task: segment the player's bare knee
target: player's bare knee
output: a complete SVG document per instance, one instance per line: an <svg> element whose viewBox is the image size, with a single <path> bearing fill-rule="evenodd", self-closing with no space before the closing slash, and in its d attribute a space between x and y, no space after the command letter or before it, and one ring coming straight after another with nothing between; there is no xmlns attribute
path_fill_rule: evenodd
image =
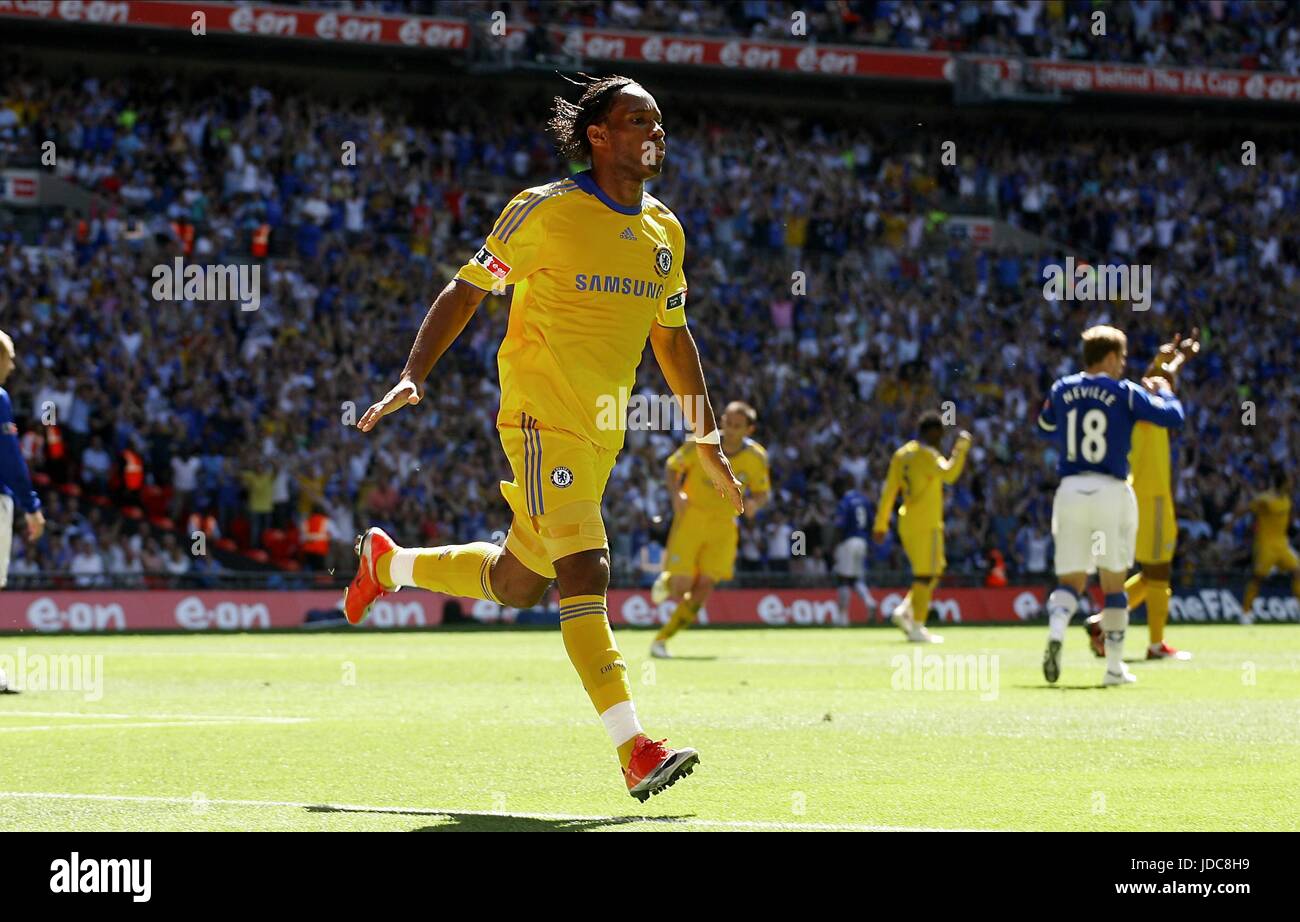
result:
<svg viewBox="0 0 1300 922"><path fill-rule="evenodd" d="M711 577L703 576L698 576L692 585L690 590L692 601L703 604L716 586L716 582Z"/></svg>
<svg viewBox="0 0 1300 922"><path fill-rule="evenodd" d="M549 579L541 582L509 581L502 585L493 585L493 593L501 603L509 607L523 609L533 608L540 604L550 584Z"/></svg>
<svg viewBox="0 0 1300 922"><path fill-rule="evenodd" d="M566 597L577 595L604 595L608 589L610 574L609 558L607 549L601 548L579 552L554 561L561 594Z"/></svg>
<svg viewBox="0 0 1300 922"><path fill-rule="evenodd" d="M1156 564L1147 564L1142 567L1142 572L1145 577L1149 579L1164 582L1170 581L1172 572L1172 565L1169 563L1158 563Z"/></svg>
<svg viewBox="0 0 1300 922"><path fill-rule="evenodd" d="M1059 583L1072 589L1077 595L1081 595L1085 591L1087 580L1087 573L1068 573L1066 574L1059 574L1057 578Z"/></svg>
<svg viewBox="0 0 1300 922"><path fill-rule="evenodd" d="M539 605L552 581L549 577L534 572L522 563L507 550L503 550L493 563L489 575L491 592L501 604L515 608L530 608Z"/></svg>

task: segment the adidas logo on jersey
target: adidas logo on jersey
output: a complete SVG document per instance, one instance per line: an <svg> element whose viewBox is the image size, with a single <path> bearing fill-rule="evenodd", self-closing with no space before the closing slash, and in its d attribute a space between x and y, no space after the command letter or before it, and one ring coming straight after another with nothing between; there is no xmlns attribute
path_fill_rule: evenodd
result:
<svg viewBox="0 0 1300 922"><path fill-rule="evenodd" d="M620 235L620 239L635 241L638 239L630 227L626 227Z"/></svg>

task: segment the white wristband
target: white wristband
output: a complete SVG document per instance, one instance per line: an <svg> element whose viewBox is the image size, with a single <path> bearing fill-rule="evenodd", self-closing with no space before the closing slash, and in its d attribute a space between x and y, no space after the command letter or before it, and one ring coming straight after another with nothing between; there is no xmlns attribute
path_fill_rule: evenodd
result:
<svg viewBox="0 0 1300 922"><path fill-rule="evenodd" d="M721 435L720 430L715 428L712 432L705 436L698 436L694 437L694 441L701 444L720 445Z"/></svg>

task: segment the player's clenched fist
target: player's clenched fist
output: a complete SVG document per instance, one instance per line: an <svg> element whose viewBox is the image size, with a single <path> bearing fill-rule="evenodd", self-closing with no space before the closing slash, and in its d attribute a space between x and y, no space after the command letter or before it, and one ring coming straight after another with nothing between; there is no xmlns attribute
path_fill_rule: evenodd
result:
<svg viewBox="0 0 1300 922"><path fill-rule="evenodd" d="M735 478L728 461L718 445L696 443L700 463L716 490L729 501L736 514L742 514L744 509L742 486Z"/></svg>
<svg viewBox="0 0 1300 922"><path fill-rule="evenodd" d="M387 393L383 399L371 405L356 425L363 432L371 431L381 417L391 414L404 406L418 404L423 397L423 389L409 379L403 379Z"/></svg>

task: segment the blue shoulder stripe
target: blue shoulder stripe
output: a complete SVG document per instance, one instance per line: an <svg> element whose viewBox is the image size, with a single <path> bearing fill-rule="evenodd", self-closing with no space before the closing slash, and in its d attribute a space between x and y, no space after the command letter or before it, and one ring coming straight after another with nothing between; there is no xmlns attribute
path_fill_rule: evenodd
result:
<svg viewBox="0 0 1300 922"><path fill-rule="evenodd" d="M511 235L520 227L531 212L544 201L578 188L576 183L566 180L558 183L545 193L524 204L521 210L517 208L509 221L503 220L504 226L497 235L502 242L508 242Z"/></svg>

